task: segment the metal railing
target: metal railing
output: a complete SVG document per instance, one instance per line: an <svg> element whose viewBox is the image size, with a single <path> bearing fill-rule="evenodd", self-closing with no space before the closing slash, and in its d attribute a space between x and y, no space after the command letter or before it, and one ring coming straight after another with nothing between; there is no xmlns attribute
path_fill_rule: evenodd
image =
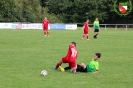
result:
<svg viewBox="0 0 133 88"><path fill-rule="evenodd" d="M106 31L108 28L114 28L116 30L119 28L124 28L125 30L132 29L133 29L133 24L99 24L101 29L101 26L103 29L103 26ZM94 24L89 24L90 27L94 26L92 25Z"/></svg>
<svg viewBox="0 0 133 88"><path fill-rule="evenodd" d="M108 27L106 26L111 26L109 27L114 26L115 26L115 30L117 30L117 28L125 28L127 30L129 28L133 28L133 24L100 24L100 26L105 26L105 31Z"/></svg>

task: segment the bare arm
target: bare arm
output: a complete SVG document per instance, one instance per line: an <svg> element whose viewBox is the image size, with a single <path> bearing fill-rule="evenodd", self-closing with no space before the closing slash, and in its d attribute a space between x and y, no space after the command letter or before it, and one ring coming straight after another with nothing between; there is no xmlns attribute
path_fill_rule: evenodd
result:
<svg viewBox="0 0 133 88"><path fill-rule="evenodd" d="M43 22L42 24L42 28L44 26Z"/></svg>
<svg viewBox="0 0 133 88"><path fill-rule="evenodd" d="M90 74L95 74L99 72L98 70L95 71Z"/></svg>

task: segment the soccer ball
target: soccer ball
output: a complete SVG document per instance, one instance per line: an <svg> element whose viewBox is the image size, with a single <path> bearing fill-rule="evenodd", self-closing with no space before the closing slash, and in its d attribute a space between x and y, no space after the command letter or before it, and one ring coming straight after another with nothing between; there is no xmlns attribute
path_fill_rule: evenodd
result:
<svg viewBox="0 0 133 88"><path fill-rule="evenodd" d="M48 74L46 70L42 70L41 73L42 76L46 76Z"/></svg>

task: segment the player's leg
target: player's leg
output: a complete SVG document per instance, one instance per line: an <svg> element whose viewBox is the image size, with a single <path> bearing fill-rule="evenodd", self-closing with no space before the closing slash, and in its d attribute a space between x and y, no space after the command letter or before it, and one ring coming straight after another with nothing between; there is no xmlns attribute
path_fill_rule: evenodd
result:
<svg viewBox="0 0 133 88"><path fill-rule="evenodd" d="M66 57L63 57L62 59L62 63L68 63L69 61L70 60ZM61 72L64 72L65 70L63 67L62 68L60 64L59 67L59 68Z"/></svg>
<svg viewBox="0 0 133 88"><path fill-rule="evenodd" d="M89 40L89 37L87 33L86 35L86 39Z"/></svg>
<svg viewBox="0 0 133 88"><path fill-rule="evenodd" d="M82 71L80 70L84 67L81 67L81 66L77 64L77 69L76 70L77 72ZM72 67L68 66L63 69L65 70L70 70L71 68Z"/></svg>
<svg viewBox="0 0 133 88"><path fill-rule="evenodd" d="M47 35L50 36L50 33L47 29Z"/></svg>
<svg viewBox="0 0 133 88"><path fill-rule="evenodd" d="M81 67L81 66L77 64L77 69L76 70L77 72L81 70L83 67ZM65 70L70 70L71 68L72 67L68 66L63 69Z"/></svg>
<svg viewBox="0 0 133 88"><path fill-rule="evenodd" d="M94 38L97 39L97 35L99 34L99 29L95 29L94 34Z"/></svg>
<svg viewBox="0 0 133 88"><path fill-rule="evenodd" d="M97 35L96 30L94 30L94 34L93 38L96 39L96 33Z"/></svg>
<svg viewBox="0 0 133 88"><path fill-rule="evenodd" d="M97 39L98 32L97 31L95 36L96 36Z"/></svg>
<svg viewBox="0 0 133 88"><path fill-rule="evenodd" d="M64 57L56 64L55 70L56 69L58 69L59 65L60 67L62 63L67 63L68 62L68 58Z"/></svg>
<svg viewBox="0 0 133 88"><path fill-rule="evenodd" d="M72 70L72 71L74 74L78 71L76 71L77 67L73 67Z"/></svg>
<svg viewBox="0 0 133 88"><path fill-rule="evenodd" d="M85 34L83 33L82 37L80 38L84 39Z"/></svg>
<svg viewBox="0 0 133 88"><path fill-rule="evenodd" d="M86 67L87 66L83 63L82 63L79 65L85 69Z"/></svg>
<svg viewBox="0 0 133 88"><path fill-rule="evenodd" d="M59 65L60 67L63 62L64 60L64 63L66 58L64 56L56 65L55 69L58 69Z"/></svg>
<svg viewBox="0 0 133 88"><path fill-rule="evenodd" d="M63 63L61 59L56 65L55 69L54 67L55 70L58 69L59 65L60 67L62 63Z"/></svg>
<svg viewBox="0 0 133 88"><path fill-rule="evenodd" d="M65 67L64 70L70 70L72 68L69 66L67 67Z"/></svg>
<svg viewBox="0 0 133 88"><path fill-rule="evenodd" d="M71 68L73 73L74 73L78 72L76 71L77 67L76 62L70 62L69 65Z"/></svg>
<svg viewBox="0 0 133 88"><path fill-rule="evenodd" d="M43 29L44 35L45 36L46 36L46 32L45 28Z"/></svg>
<svg viewBox="0 0 133 88"><path fill-rule="evenodd" d="M46 28L46 32L49 37L50 34L47 26Z"/></svg>
<svg viewBox="0 0 133 88"><path fill-rule="evenodd" d="M87 40L89 40L88 31L89 30L84 30L84 33Z"/></svg>
<svg viewBox="0 0 133 88"><path fill-rule="evenodd" d="M83 63L82 63L78 66L79 72L87 72L87 69L85 64Z"/></svg>
<svg viewBox="0 0 133 88"><path fill-rule="evenodd" d="M81 72L85 69L83 67L77 64L77 68L76 70L77 72Z"/></svg>

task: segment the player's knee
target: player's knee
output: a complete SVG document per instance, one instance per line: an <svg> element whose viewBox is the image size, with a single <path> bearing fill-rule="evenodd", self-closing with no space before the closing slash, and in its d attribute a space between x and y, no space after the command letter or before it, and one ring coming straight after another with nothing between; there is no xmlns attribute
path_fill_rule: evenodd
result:
<svg viewBox="0 0 133 88"><path fill-rule="evenodd" d="M63 63L63 61L61 60L58 62Z"/></svg>
<svg viewBox="0 0 133 88"><path fill-rule="evenodd" d="M81 65L84 65L84 63L81 63Z"/></svg>

